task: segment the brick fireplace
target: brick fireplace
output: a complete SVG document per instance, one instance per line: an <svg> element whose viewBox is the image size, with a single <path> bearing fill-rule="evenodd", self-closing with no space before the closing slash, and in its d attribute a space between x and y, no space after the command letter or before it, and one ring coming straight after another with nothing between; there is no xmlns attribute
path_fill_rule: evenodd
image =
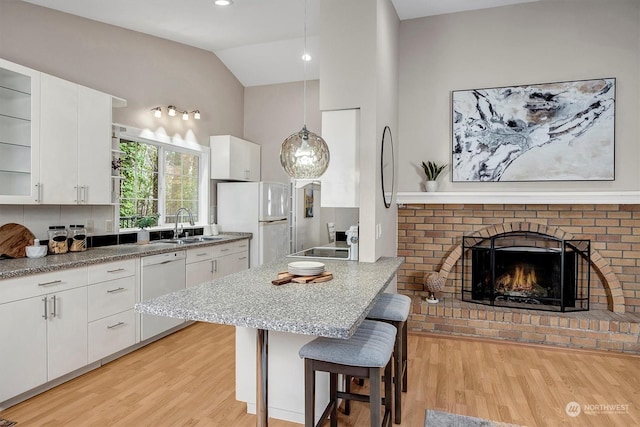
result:
<svg viewBox="0 0 640 427"><path fill-rule="evenodd" d="M398 273L398 291L412 296L414 303L408 327L413 331L483 337L580 348L610 350L640 354L640 205L592 204L565 205L539 204L409 204L400 206L398 212L398 254L407 260ZM582 239L591 241L589 311L574 313L546 313L532 310L491 306L462 301L461 292L463 237L474 235L484 237L512 231L541 233L561 239ZM429 292L424 288L424 276L436 271L445 282L439 304L429 304L424 301Z"/></svg>

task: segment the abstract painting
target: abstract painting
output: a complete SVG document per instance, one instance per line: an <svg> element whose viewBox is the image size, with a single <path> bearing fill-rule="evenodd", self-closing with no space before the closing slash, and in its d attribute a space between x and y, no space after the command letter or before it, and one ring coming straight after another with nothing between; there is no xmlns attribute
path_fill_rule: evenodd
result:
<svg viewBox="0 0 640 427"><path fill-rule="evenodd" d="M452 96L453 123L452 178L454 182L547 181L614 180L615 78L599 79L482 89L453 91Z"/></svg>

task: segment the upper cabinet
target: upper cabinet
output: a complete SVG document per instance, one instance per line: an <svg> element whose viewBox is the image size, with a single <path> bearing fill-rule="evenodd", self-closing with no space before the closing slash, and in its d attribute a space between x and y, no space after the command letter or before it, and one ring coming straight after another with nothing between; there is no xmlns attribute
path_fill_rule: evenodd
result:
<svg viewBox="0 0 640 427"><path fill-rule="evenodd" d="M16 204L39 203L39 159L40 103L40 72L0 59L0 203Z"/></svg>
<svg viewBox="0 0 640 427"><path fill-rule="evenodd" d="M111 204L111 136L112 108L127 105L125 101L104 93L0 59L0 204Z"/></svg>
<svg viewBox="0 0 640 427"><path fill-rule="evenodd" d="M330 154L330 162L326 172L320 178L322 186L321 197L321 207L337 207L350 208L359 207L359 180L360 176L359 167L359 109L347 109L349 110L322 111L322 137L328 145Z"/></svg>
<svg viewBox="0 0 640 427"><path fill-rule="evenodd" d="M260 145L229 135L221 135L219 136L211 136L210 140L211 156L211 179L242 181L260 181Z"/></svg>
<svg viewBox="0 0 640 427"><path fill-rule="evenodd" d="M42 203L51 204L111 204L111 174L110 170L111 148L111 96L43 73L41 79L41 142L40 159L41 193Z"/></svg>

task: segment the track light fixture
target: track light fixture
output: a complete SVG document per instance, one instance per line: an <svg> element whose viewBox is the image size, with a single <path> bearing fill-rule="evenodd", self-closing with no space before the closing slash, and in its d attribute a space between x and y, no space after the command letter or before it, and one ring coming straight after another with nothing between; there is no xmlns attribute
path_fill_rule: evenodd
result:
<svg viewBox="0 0 640 427"><path fill-rule="evenodd" d="M153 113L154 117L158 118L162 117L163 108L166 108L168 115L173 117L177 115L178 111L177 107L173 105L169 105L168 107L164 107L158 106L151 109L152 113ZM187 110L181 110L182 120L189 120L189 115L192 114L195 120L200 120L201 116L200 111L196 109L190 112Z"/></svg>

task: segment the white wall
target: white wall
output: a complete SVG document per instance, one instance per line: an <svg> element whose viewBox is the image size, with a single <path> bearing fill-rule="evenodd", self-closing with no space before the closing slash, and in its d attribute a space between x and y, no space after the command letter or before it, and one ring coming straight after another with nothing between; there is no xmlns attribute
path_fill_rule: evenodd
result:
<svg viewBox="0 0 640 427"><path fill-rule="evenodd" d="M360 213L359 217L360 233L359 255L361 261L372 262L384 255L394 255L396 251L396 235L397 213L395 205L390 209L385 209L382 198L380 176L380 148L383 129L388 124L393 130L397 129L397 47L399 20L390 0L354 0L347 2L336 0L324 0L321 4L321 52L323 61L320 67L320 110L360 108ZM377 236L378 228L382 229L382 236Z"/></svg>
<svg viewBox="0 0 640 427"><path fill-rule="evenodd" d="M539 190L614 191L640 189L640 170L637 166L640 159L640 3L636 0L544 0L524 4L402 21L400 25L400 156L399 191L419 191L423 176L419 166L421 161L432 160L451 164L451 91L455 90L610 77L617 78L615 153L615 181L599 182L452 183L450 173L441 178L441 191Z"/></svg>
<svg viewBox="0 0 640 427"><path fill-rule="evenodd" d="M288 183L289 177L280 165L279 153L283 141L292 134L298 132L303 127L303 82L247 87L244 92L244 134L245 138L261 145L261 180ZM307 108L307 127L310 131L320 134L321 130L321 117L318 106L318 90L319 84L318 80L307 81L307 94L306 98Z"/></svg>
<svg viewBox="0 0 640 427"><path fill-rule="evenodd" d="M200 145L209 146L209 135L230 134L243 137L244 88L226 67L213 53L166 40L15 0L0 0L0 57L37 70L126 99L128 107L114 110L113 121L141 129L164 130L168 136L180 135L184 139L196 139ZM91 232L101 234L106 233L105 220L113 218L113 207L61 206L14 206L2 205L0 209L0 223L15 222L24 224L40 238L46 238L46 225L85 223L93 219L94 227ZM155 119L149 110L156 106L166 106L171 104L188 110L199 109L203 119L184 121L179 117ZM111 159L95 159L107 162Z"/></svg>
<svg viewBox="0 0 640 427"><path fill-rule="evenodd" d="M141 129L164 127L168 135L193 133L201 145L208 146L209 135L232 134L242 138L243 124L243 86L213 53L144 34L15 0L1 0L0 5L0 57L58 77L127 99L128 107L114 110L114 121ZM150 112L151 107L171 105L190 110L199 108L202 120L183 122L180 117L157 119Z"/></svg>

